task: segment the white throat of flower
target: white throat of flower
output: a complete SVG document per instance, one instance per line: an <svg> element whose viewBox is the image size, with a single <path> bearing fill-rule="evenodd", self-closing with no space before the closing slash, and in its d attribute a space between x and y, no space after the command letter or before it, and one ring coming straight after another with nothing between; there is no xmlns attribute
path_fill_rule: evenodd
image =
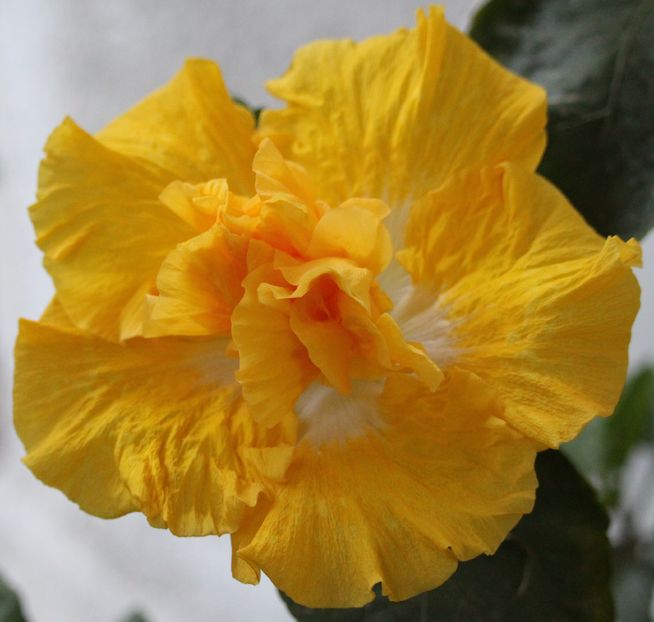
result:
<svg viewBox="0 0 654 622"><path fill-rule="evenodd" d="M420 343L430 358L442 369L452 364L458 352L452 340L451 333L452 323L441 300L425 287L420 285L414 285L408 272L394 259L379 277L378 282L393 302L394 307L390 314L401 329L406 340Z"/></svg>
<svg viewBox="0 0 654 622"><path fill-rule="evenodd" d="M372 429L383 429L384 423L378 405L384 385L382 380L369 381L356 379L352 384L351 394L344 395L334 388L317 382L312 383L299 398L295 407L300 423L300 437L316 446L337 442L344 442L363 435Z"/></svg>

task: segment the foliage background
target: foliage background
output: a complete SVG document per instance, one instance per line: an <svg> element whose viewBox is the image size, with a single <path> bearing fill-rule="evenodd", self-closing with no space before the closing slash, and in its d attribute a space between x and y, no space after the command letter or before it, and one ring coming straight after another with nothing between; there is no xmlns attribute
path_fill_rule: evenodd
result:
<svg viewBox="0 0 654 622"><path fill-rule="evenodd" d="M20 592L26 612L33 621L116 621L132 609L142 609L153 622L226 620L232 622L262 619L273 622L292 619L269 582L253 589L230 579L228 539L180 540L148 526L140 515L107 522L84 515L60 494L39 484L18 461L21 451L10 424L11 354L18 315L37 318L53 291L35 246L25 207L32 201L38 162L46 136L67 113L92 132L169 78L185 57L197 55L219 60L231 91L257 106L274 104L263 89L264 81L284 71L296 47L315 38L364 36L413 25L415 9L425 3L412 0L332 0L328 3L315 0L221 0L215 1L129 0L0 0L0 381L0 573ZM654 502L654 461L651 446L639 444L627 457L627 469L615 475L626 484L613 529L618 534L625 512L636 519L636 529L645 536L654 534ZM643 308L636 326L631 354L633 372L645 361L654 361L654 235L644 241L646 268L638 274L643 288ZM478 1L452 0L444 2L449 20L465 29Z"/></svg>

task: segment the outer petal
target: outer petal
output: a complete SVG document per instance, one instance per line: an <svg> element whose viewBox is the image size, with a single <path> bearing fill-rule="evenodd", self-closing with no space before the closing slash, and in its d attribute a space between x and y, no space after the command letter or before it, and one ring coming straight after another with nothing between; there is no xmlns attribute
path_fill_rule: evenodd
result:
<svg viewBox="0 0 654 622"><path fill-rule="evenodd" d="M254 124L253 116L243 107L234 103L225 87L219 67L211 61L195 59L186 62L182 70L167 84L153 93L97 134L97 138L112 149L145 161L169 181L177 179L194 184L216 178L226 178L232 191L251 196L254 182L251 166L254 150L252 139Z"/></svg>
<svg viewBox="0 0 654 622"><path fill-rule="evenodd" d="M432 7L427 16L419 11L417 28L371 38L357 44L350 41L317 41L298 51L288 72L268 85L272 94L287 101L287 109L262 113L261 134L271 137L287 156L305 166L318 186L320 197L335 204L354 195L382 198L394 208L434 188L456 170L510 159L534 169L544 149L545 91L509 73L444 20L442 10Z"/></svg>
<svg viewBox="0 0 654 622"><path fill-rule="evenodd" d="M163 258L178 243L193 236L195 230L157 200L162 187L161 180L133 159L109 150L67 119L50 137L40 172L38 202L30 209L39 245L45 254L45 265L53 278L59 301L74 324L84 330L112 340L140 333L144 317L145 296L154 286L154 280Z"/></svg>
<svg viewBox="0 0 654 622"><path fill-rule="evenodd" d="M77 332L81 334L66 314L61 304L55 295L53 297L40 318L40 322L61 330L74 333Z"/></svg>
<svg viewBox="0 0 654 622"><path fill-rule="evenodd" d="M458 561L494 551L522 514L531 510L536 482L533 470L534 446L497 417L499 407L483 384L470 375L455 373L433 394L417 381L398 378L387 385L379 405L386 426L357 439L316 447L306 440L299 447L283 487L279 487L269 512L249 541L242 539L236 554L256 568L260 567L292 600L311 607L343 607L363 605L374 597L370 588L381 580L383 591L394 600L405 599L442 583L455 571Z"/></svg>
<svg viewBox="0 0 654 622"><path fill-rule="evenodd" d="M26 464L45 483L59 488L86 511L105 517L111 517L141 509L155 526L166 526L179 536L231 532L238 528L245 507L254 505L268 478L279 478L291 458L294 424L264 432L253 425L233 378L236 362L224 356L225 340L132 340L123 346L23 320L16 348L15 425L27 451Z"/></svg>
<svg viewBox="0 0 654 622"><path fill-rule="evenodd" d="M432 193L414 208L408 227L408 249L399 256L420 286L429 287L450 320L444 323L445 340L455 352L449 362L474 372L497 390L505 406L505 418L520 431L552 447L573 437L593 416L611 414L624 383L631 326L639 305L639 287L630 267L639 261L639 249L635 240L626 244L615 238L605 240L598 236L555 188L539 176L510 165L455 178L439 191Z"/></svg>

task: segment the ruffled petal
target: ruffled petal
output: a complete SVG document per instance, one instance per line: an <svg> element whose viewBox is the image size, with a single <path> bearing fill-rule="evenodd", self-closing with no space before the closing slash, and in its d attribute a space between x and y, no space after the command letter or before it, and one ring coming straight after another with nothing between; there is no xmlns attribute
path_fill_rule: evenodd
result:
<svg viewBox="0 0 654 622"><path fill-rule="evenodd" d="M156 199L162 188L162 181L134 159L109 150L70 121L66 120L51 136L46 147L46 157L40 168L38 201L30 210L37 236L37 242L45 255L44 263L54 281L58 299L73 323L81 329L112 341L140 334L145 316L146 293L151 292L162 260L178 243L195 235L196 231Z"/></svg>
<svg viewBox="0 0 654 622"><path fill-rule="evenodd" d="M226 178L232 190L241 194L252 195L254 178L251 167L254 150L252 138L254 119L244 107L233 102L226 88L219 68L213 61L193 59L188 61L171 81L111 123L96 135L98 139L113 150L144 161L168 181L179 180L190 183L197 183L216 178Z"/></svg>
<svg viewBox="0 0 654 622"><path fill-rule="evenodd" d="M401 377L389 381L381 397L375 403L383 422L381 429L370 428L364 436L316 446L318 439L309 432L299 446L283 486L277 489L268 514L249 537L240 537L235 555L252 568L263 570L277 586L297 602L312 607L358 607L373 599L372 586L381 581L383 592L393 600L402 600L441 584L456 570L457 560L467 560L481 553L493 553L522 514L531 511L536 480L533 468L535 446L500 419L501 407L484 384L472 375L455 372L433 394L417 381Z"/></svg>
<svg viewBox="0 0 654 622"><path fill-rule="evenodd" d="M226 180L222 179L218 179L198 184L191 184L180 181L174 181L165 188L159 196L159 200L167 207L198 232L202 232L207 230L216 223L219 213L225 210L229 197L229 192Z"/></svg>
<svg viewBox="0 0 654 622"><path fill-rule="evenodd" d="M320 197L335 205L348 198L361 196L381 198L394 208L437 187L456 170L509 160L534 169L543 152L546 114L545 93L540 87L522 80L493 61L470 40L445 22L441 9L432 7L426 15L419 10L417 27L367 39L360 43L345 40L313 42L298 51L287 74L267 84L272 94L288 102L286 109L264 111L260 121L261 135L270 137L287 157L305 166L314 181Z"/></svg>
<svg viewBox="0 0 654 622"><path fill-rule="evenodd" d="M257 227L257 237L265 240L273 247L295 255L306 255L312 232L326 207L316 202L312 184L303 168L294 163L285 159L271 141L263 140L254 159L253 168L256 174L256 190L263 202L261 206L261 217Z"/></svg>
<svg viewBox="0 0 654 622"><path fill-rule="evenodd" d="M315 376L316 372L307 355L305 348L289 327L290 300L275 298L274 289L286 285L272 265L272 250L266 244L254 242L250 249L250 271L243 283L244 295L232 314L232 336L239 354L239 367L237 378L242 387L244 397L256 420L267 426L292 413L292 408L296 399ZM251 260L254 254L259 254L256 260Z"/></svg>
<svg viewBox="0 0 654 622"><path fill-rule="evenodd" d="M422 290L430 290L441 311L433 311L433 323L443 331L439 346L447 353L448 363L472 371L497 390L505 408L505 419L523 433L553 448L572 437L593 417L611 415L625 380L630 329L639 306L639 286L630 268L640 260L636 241L625 243L616 238L603 239L589 227L564 197L546 179L509 164L460 176L428 196L414 208L408 225L407 248L398 255ZM428 313L423 313L420 320L429 322Z"/></svg>
<svg viewBox="0 0 654 622"><path fill-rule="evenodd" d="M278 480L284 473L292 455L296 424L290 419L266 432L254 424L243 402L233 376L238 363L224 354L227 340L135 339L122 346L38 323L23 321L16 347L15 426L27 450L25 463L45 483L60 489L84 510L103 517L112 517L136 510L142 511L153 525L168 528L179 536L232 532L238 529L245 508L254 506L267 481Z"/></svg>
<svg viewBox="0 0 654 622"><path fill-rule="evenodd" d="M181 244L166 257L158 274L156 283L158 295L148 297L148 317L144 330L145 336L150 337L170 335L218 335L229 336L231 329L231 315L243 293L242 281L245 277L246 265L247 240L231 233L221 225L214 225L211 229Z"/></svg>
<svg viewBox="0 0 654 622"><path fill-rule="evenodd" d="M405 339L406 337L391 316L383 313L377 321L377 327L384 336L389 348L390 356L397 366L413 370L420 379L432 390L436 389L443 379L443 373L436 363L429 357L420 343L408 343Z"/></svg>
<svg viewBox="0 0 654 622"><path fill-rule="evenodd" d="M382 201L374 199L350 199L336 207L326 211L313 230L308 252L309 257L349 257L357 264L367 268L376 274L382 271L390 262L392 255L392 245L389 233L381 221L388 215L389 209Z"/></svg>

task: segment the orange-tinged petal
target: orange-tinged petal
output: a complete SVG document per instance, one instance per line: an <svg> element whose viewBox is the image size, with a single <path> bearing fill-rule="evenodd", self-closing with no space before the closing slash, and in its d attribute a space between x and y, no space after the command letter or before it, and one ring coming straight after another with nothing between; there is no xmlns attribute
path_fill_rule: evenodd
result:
<svg viewBox="0 0 654 622"><path fill-rule="evenodd" d="M299 49L287 74L267 84L272 94L286 101L286 109L263 111L260 122L260 134L271 137L286 157L306 167L316 185L319 197L335 204L354 196L378 197L394 208L437 187L457 170L510 160L534 169L544 151L546 110L544 90L508 72L479 49L477 45L445 22L441 9L432 7L426 15L419 11L417 28L374 37L357 44L350 41L318 41Z"/></svg>
<svg viewBox="0 0 654 622"><path fill-rule="evenodd" d="M268 478L279 479L291 457L295 429L292 420L266 432L256 426L245 408L233 376L237 363L224 355L225 339L136 339L121 345L23 320L16 348L15 425L27 451L26 464L46 484L58 487L86 511L108 518L140 509L155 526L166 526L177 535L199 535L236 531L245 508L254 505ZM258 448L254 455L248 455L248 448ZM269 472L257 471L264 464Z"/></svg>
<svg viewBox="0 0 654 622"><path fill-rule="evenodd" d="M458 352L447 362L472 371L498 391L505 407L504 417L521 432L553 448L572 437L593 417L611 415L624 383L631 326L639 305L639 287L630 267L639 260L637 243L599 237L554 187L537 175L510 164L457 177L415 206L408 228L408 249L400 253L400 257L419 285L430 289L450 321L444 325L451 348Z"/></svg>
<svg viewBox="0 0 654 622"><path fill-rule="evenodd" d="M307 294L316 281L327 278L334 281L342 291L355 300L364 308L369 311L371 307L370 291L373 281L373 276L370 270L357 266L352 260L336 257L326 258L303 262L297 262L278 252L275 257L275 266L293 288L283 297L291 299L301 298Z"/></svg>
<svg viewBox="0 0 654 622"><path fill-rule="evenodd" d="M295 162L285 159L271 140L263 139L257 151L252 164L252 168L256 176L255 186L257 193L264 200L288 202L292 203L299 202L311 207L315 205L315 194L311 180L304 169Z"/></svg>
<svg viewBox="0 0 654 622"><path fill-rule="evenodd" d="M311 363L302 344L289 328L290 301L277 298L270 294L270 284L280 286L285 285L272 266L272 250L262 243L253 243L251 254L261 253L257 260L263 263L253 267L244 281L244 295L232 314L232 337L239 354L239 367L237 378L242 387L244 398L256 419L266 425L270 425L293 412L293 403L316 374L315 369Z"/></svg>
<svg viewBox="0 0 654 622"><path fill-rule="evenodd" d="M316 447L313 440L301 443L283 485L278 487L269 512L250 538L241 538L234 553L252 567L261 569L295 601L311 607L361 606L373 598L372 586L381 581L383 592L393 600L405 599L443 583L455 570L458 562L483 553L493 553L516 522L532 507L536 482L533 466L535 447L498 418L502 409L486 386L469 374L453 373L435 394L418 382L400 378L389 384L377 404L385 425L381 430L371 429L366 436Z"/></svg>
<svg viewBox="0 0 654 622"><path fill-rule="evenodd" d="M306 306L310 306L301 302L290 307L289 314L289 328L304 346L311 361L325 376L329 383L343 393L349 392L351 380L351 366L357 347L356 339L343 326L340 317L328 318L317 322Z"/></svg>
<svg viewBox="0 0 654 622"><path fill-rule="evenodd" d="M246 273L247 240L231 233L222 225L214 225L211 229L181 244L166 257L158 274L156 284L158 295L149 297L148 317L144 331L145 336L150 337L170 335L230 335L232 313L243 294L242 282Z"/></svg>
<svg viewBox="0 0 654 622"><path fill-rule="evenodd" d="M289 313L289 327L307 349L307 354L313 363L322 373L330 384L343 393L350 393L352 379L378 377L392 368L388 345L367 310L358 302L339 289L335 282L328 279L317 283L306 295L292 304Z"/></svg>
<svg viewBox="0 0 654 622"><path fill-rule="evenodd" d="M30 210L39 245L45 255L44 263L54 281L58 299L72 322L82 330L113 340L140 334L145 316L146 294L152 290L161 261L175 245L195 234L192 228L158 201L161 181L136 160L109 150L70 121L66 120L50 137L40 171L38 201Z"/></svg>
<svg viewBox="0 0 654 622"><path fill-rule="evenodd" d="M244 107L233 102L224 84L219 67L212 61L191 58L172 80L104 128L96 137L111 149L143 161L166 180L162 186L169 181L180 180L190 183L197 183L216 178L226 178L232 190L241 194L252 194L254 180L251 169L254 147L252 140L255 119Z"/></svg>
<svg viewBox="0 0 654 622"><path fill-rule="evenodd" d="M305 255L311 239L312 232L326 206L316 203L312 185L305 171L295 163L284 159L278 149L268 140L264 140L258 150L253 163L253 168L256 174L256 190L262 200L261 211L261 219L257 227L257 236L267 241L270 245L287 253Z"/></svg>
<svg viewBox="0 0 654 622"><path fill-rule="evenodd" d="M416 374L431 390L435 390L443 380L443 373L435 362L431 360L419 344L412 344L407 342L400 328L390 315L384 314L378 318L376 325L384 337L389 348L389 355L397 366L413 370Z"/></svg>
<svg viewBox="0 0 654 622"><path fill-rule="evenodd" d="M199 184L191 184L180 181L171 182L159 195L159 200L167 207L193 228L200 232L208 230L216 221L221 211L225 209L229 199L229 192L226 180L222 179L217 179Z"/></svg>
<svg viewBox="0 0 654 622"><path fill-rule="evenodd" d="M382 221L389 211L387 207L382 201L374 199L351 199L325 212L314 228L307 253L311 257L348 257L359 265L367 268L376 274L382 271L390 261L392 254L392 245L390 236Z"/></svg>

